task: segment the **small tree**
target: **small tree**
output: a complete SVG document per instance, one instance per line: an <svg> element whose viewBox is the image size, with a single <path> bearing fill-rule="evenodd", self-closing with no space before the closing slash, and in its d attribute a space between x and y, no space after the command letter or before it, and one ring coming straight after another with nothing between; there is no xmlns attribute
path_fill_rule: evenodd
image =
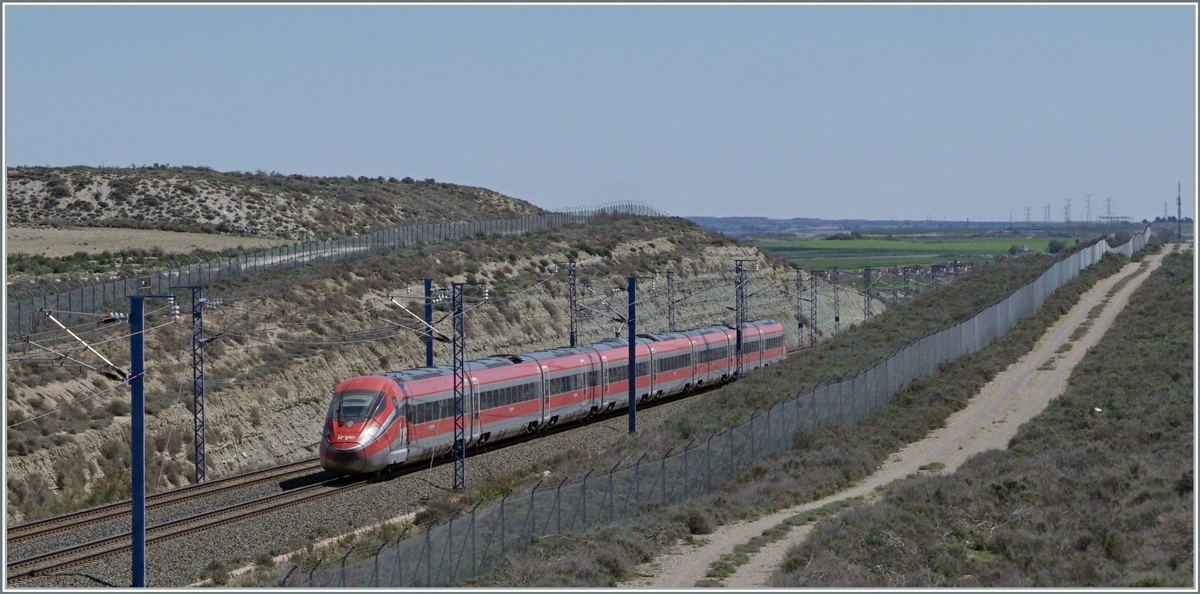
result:
<svg viewBox="0 0 1200 594"><path fill-rule="evenodd" d="M1053 254L1057 253L1066 248L1066 243L1061 240L1056 239L1054 240L1050 240L1048 244L1048 253Z"/></svg>

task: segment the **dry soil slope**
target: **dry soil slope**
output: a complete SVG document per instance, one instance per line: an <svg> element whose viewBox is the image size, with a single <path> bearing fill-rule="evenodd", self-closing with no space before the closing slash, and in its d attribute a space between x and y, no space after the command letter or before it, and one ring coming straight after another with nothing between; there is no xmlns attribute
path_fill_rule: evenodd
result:
<svg viewBox="0 0 1200 594"><path fill-rule="evenodd" d="M568 311L565 272L553 276L547 263L581 259L582 295L596 308L625 271L644 266L670 267L678 272L682 292L700 286L722 285L722 290L705 293L677 312L680 328L732 321L726 304L734 300L728 276L733 260L752 257L762 264L752 287L790 287L794 282L792 269L773 267L757 249L722 242L717 236L679 219L640 220L630 216L614 223L569 231L587 235L472 240L322 269L291 271L258 288L242 286L220 290L226 296L256 291L262 296L211 309L205 316L211 331L233 329L207 348L210 477L312 456L331 387L351 375L423 365L423 344L407 333L376 340L393 323L403 323L409 318L387 299L393 294L415 311L418 288L410 279L432 274L439 287L473 278L493 286L493 300L470 314L469 357L499 352L525 352L567 344ZM104 478L99 458L128 441L128 415L118 415L111 425L89 429L90 418L112 416L106 407L127 398L127 391L115 390L69 412L87 411L82 423L49 425L47 435L11 431L7 471L11 480L44 486L46 497L59 497L70 484L85 491ZM160 408L147 422L147 433L154 442L171 442L172 448L155 447L149 457L151 470L163 473L163 486L187 482L191 434L189 329L186 324L174 324L147 334L154 371L146 379L147 396ZM11 423L17 413L26 418L81 399L112 383L89 371L9 365L7 401ZM653 333L666 330L665 282L646 287L639 328ZM752 316L772 315L794 330L793 305L785 292L764 290L755 300ZM583 326L581 342L613 335L613 323L601 320ZM126 342L117 341L100 348L120 366L128 360ZM574 250L581 243L606 246L605 256L583 257ZM7 511L10 521L26 518L10 495ZM42 440L21 453L11 447L27 439ZM446 362L447 346L437 345L438 363ZM623 293L609 300L623 309ZM450 333L447 319L438 328ZM167 321L156 317L147 327ZM64 443L49 447L50 438Z"/></svg>
<svg viewBox="0 0 1200 594"><path fill-rule="evenodd" d="M9 226L17 227L48 223L72 225L130 226L168 230L214 232L273 238L300 239L357 234L375 228L415 222L455 221L538 213L543 211L530 203L483 188L407 178L319 177L275 173L219 172L206 167L155 166L134 168L50 167L15 167L7 169L6 208Z"/></svg>

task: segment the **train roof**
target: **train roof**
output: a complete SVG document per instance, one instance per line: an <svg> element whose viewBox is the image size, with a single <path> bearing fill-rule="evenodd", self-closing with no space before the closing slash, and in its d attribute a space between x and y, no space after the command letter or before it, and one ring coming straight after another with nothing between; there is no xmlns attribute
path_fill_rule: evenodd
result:
<svg viewBox="0 0 1200 594"><path fill-rule="evenodd" d="M689 332L672 332L657 334L638 334L639 338L649 339L655 341L664 341L682 338L687 338L698 335L699 333L693 331Z"/></svg>
<svg viewBox="0 0 1200 594"><path fill-rule="evenodd" d="M453 365L440 365L439 366L420 368L398 371L390 371L380 374L399 381L413 381L451 375L453 374ZM496 356L464 362L465 371L475 371L513 365L514 361L503 357Z"/></svg>
<svg viewBox="0 0 1200 594"><path fill-rule="evenodd" d="M465 362L464 366L467 371L497 368L521 363L586 353L591 349L602 350L629 346L626 338L610 337L589 344L577 347L565 347L515 355L499 354ZM437 377L453 375L453 368L450 364L437 366L395 371L388 371L378 374L399 381L413 381ZM700 335L713 332L733 330L733 325L712 325L691 330L656 334L638 334L638 344L642 344ZM769 318L745 323L749 326L756 326L779 323Z"/></svg>
<svg viewBox="0 0 1200 594"><path fill-rule="evenodd" d="M559 348L520 354L515 356L516 358L532 360L542 360L568 356L588 353L589 351L585 346L578 347L563 347Z"/></svg>
<svg viewBox="0 0 1200 594"><path fill-rule="evenodd" d="M610 337L595 342L588 345L598 349L596 350L624 347L628 347L628 340L624 338L614 337ZM648 339L646 335L638 335L638 344L647 344L653 340Z"/></svg>

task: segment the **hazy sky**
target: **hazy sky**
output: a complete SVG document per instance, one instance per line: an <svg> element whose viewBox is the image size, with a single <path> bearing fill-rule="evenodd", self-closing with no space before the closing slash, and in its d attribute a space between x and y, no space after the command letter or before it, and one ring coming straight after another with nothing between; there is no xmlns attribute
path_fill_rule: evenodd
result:
<svg viewBox="0 0 1200 594"><path fill-rule="evenodd" d="M679 215L1006 220L1043 217L1045 204L1060 221L1066 199L1073 199L1072 220L1083 219L1085 194L1092 193L1092 216L1103 214L1103 197L1113 197L1114 214L1150 219L1175 208L1176 183L1182 182L1185 214L1192 214L1196 183L1196 11L1194 6L1120 7L635 6L81 7L13 6L5 5L5 156L7 165L119 165L165 163L318 175L408 176L483 186L551 208L632 198Z"/></svg>

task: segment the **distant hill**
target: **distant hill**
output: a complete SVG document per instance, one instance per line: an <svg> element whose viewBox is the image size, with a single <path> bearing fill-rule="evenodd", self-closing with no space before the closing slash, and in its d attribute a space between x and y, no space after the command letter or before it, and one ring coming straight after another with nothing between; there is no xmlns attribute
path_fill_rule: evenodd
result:
<svg viewBox="0 0 1200 594"><path fill-rule="evenodd" d="M290 239L310 239L356 234L381 227L414 222L456 221L539 213L543 211L530 203L483 188L408 178L320 177L276 173L220 172L204 167L154 165L140 168L46 167L12 167L7 170L6 206L9 226L56 224L146 228L177 231L194 231Z"/></svg>

